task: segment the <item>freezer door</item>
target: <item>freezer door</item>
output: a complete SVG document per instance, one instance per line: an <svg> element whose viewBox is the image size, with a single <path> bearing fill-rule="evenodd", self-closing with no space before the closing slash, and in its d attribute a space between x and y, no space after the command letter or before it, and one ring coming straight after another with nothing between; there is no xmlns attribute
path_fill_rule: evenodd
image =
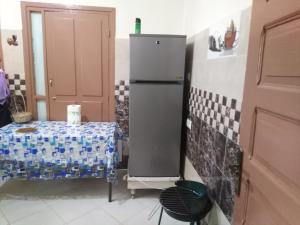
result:
<svg viewBox="0 0 300 225"><path fill-rule="evenodd" d="M129 175L137 177L170 177L179 176L180 156L181 125L182 117L182 108L183 84L131 84L130 88L129 119L130 146L129 161Z"/></svg>
<svg viewBox="0 0 300 225"><path fill-rule="evenodd" d="M162 81L176 81L183 80L184 76L185 50L186 48L186 40L185 36L180 37L164 36L130 36L130 80Z"/></svg>

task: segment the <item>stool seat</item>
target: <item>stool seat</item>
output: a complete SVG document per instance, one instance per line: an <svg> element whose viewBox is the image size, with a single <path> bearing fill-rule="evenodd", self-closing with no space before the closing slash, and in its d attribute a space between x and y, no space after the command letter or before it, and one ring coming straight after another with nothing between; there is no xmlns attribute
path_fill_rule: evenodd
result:
<svg viewBox="0 0 300 225"><path fill-rule="evenodd" d="M195 222L200 225L200 221L205 217L212 207L212 203L207 194L205 185L201 184L202 183L197 183L200 189L190 188L190 184L189 181L186 181L185 186L182 182L175 187L171 187L162 191L160 195L160 202L162 206L161 216L163 211L163 210L170 216L175 219L182 221L189 222L192 224ZM159 222L160 224L161 215ZM193 188L195 184L193 183Z"/></svg>

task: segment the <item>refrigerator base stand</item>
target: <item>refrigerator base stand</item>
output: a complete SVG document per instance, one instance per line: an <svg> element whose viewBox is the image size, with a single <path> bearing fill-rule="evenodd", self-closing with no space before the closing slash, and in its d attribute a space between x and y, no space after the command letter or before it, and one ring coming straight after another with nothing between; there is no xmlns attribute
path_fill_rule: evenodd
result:
<svg viewBox="0 0 300 225"><path fill-rule="evenodd" d="M181 177L130 177L128 174L127 183L127 188L132 191L131 192L132 196L134 196L136 188L137 189L164 189L175 185L175 182L181 179Z"/></svg>

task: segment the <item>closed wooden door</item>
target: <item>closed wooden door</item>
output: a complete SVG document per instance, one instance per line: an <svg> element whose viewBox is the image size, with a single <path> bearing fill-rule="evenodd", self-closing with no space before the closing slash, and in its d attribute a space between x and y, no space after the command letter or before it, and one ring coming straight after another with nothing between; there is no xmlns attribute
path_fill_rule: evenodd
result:
<svg viewBox="0 0 300 225"><path fill-rule="evenodd" d="M67 110L67 104L78 104L82 105L82 121L105 121L109 120L109 73L108 69L109 57L109 17L105 12L101 13L96 13L80 11L61 11L57 12L49 11L45 13L46 46L48 73L50 120L66 120Z"/></svg>
<svg viewBox="0 0 300 225"><path fill-rule="evenodd" d="M108 45L109 30L108 15L104 14L78 13L77 12L75 20L75 34L76 64L77 80L78 100L82 106L82 119L85 121L99 121L108 120L109 112L108 102L109 98L109 77L108 66L109 60L108 56L109 44Z"/></svg>
<svg viewBox="0 0 300 225"><path fill-rule="evenodd" d="M244 151L243 171L241 193L235 204L234 224L261 225L295 225L300 224L300 0L254 0L253 2L248 60L247 66L241 124L241 144Z"/></svg>

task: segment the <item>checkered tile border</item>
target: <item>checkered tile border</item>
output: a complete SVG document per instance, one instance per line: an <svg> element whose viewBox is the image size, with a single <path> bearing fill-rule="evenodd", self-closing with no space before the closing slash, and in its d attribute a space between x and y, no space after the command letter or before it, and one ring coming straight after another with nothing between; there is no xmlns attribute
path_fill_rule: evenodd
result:
<svg viewBox="0 0 300 225"><path fill-rule="evenodd" d="M240 136L239 131L240 125L241 103L235 99L231 99L224 96L203 90L201 90L195 87L191 87L190 91L189 106L190 113L192 113L221 133L228 138L238 144Z"/></svg>
<svg viewBox="0 0 300 225"><path fill-rule="evenodd" d="M17 95L20 95L21 92L25 97L26 93L26 90L25 79L21 79L20 75L19 74L15 74L14 73L13 78L10 78L8 75L8 79L9 87L10 91Z"/></svg>
<svg viewBox="0 0 300 225"><path fill-rule="evenodd" d="M129 94L129 81L127 80L116 80L115 85L115 96L118 100L123 101L124 101L124 100L127 95L128 98Z"/></svg>

